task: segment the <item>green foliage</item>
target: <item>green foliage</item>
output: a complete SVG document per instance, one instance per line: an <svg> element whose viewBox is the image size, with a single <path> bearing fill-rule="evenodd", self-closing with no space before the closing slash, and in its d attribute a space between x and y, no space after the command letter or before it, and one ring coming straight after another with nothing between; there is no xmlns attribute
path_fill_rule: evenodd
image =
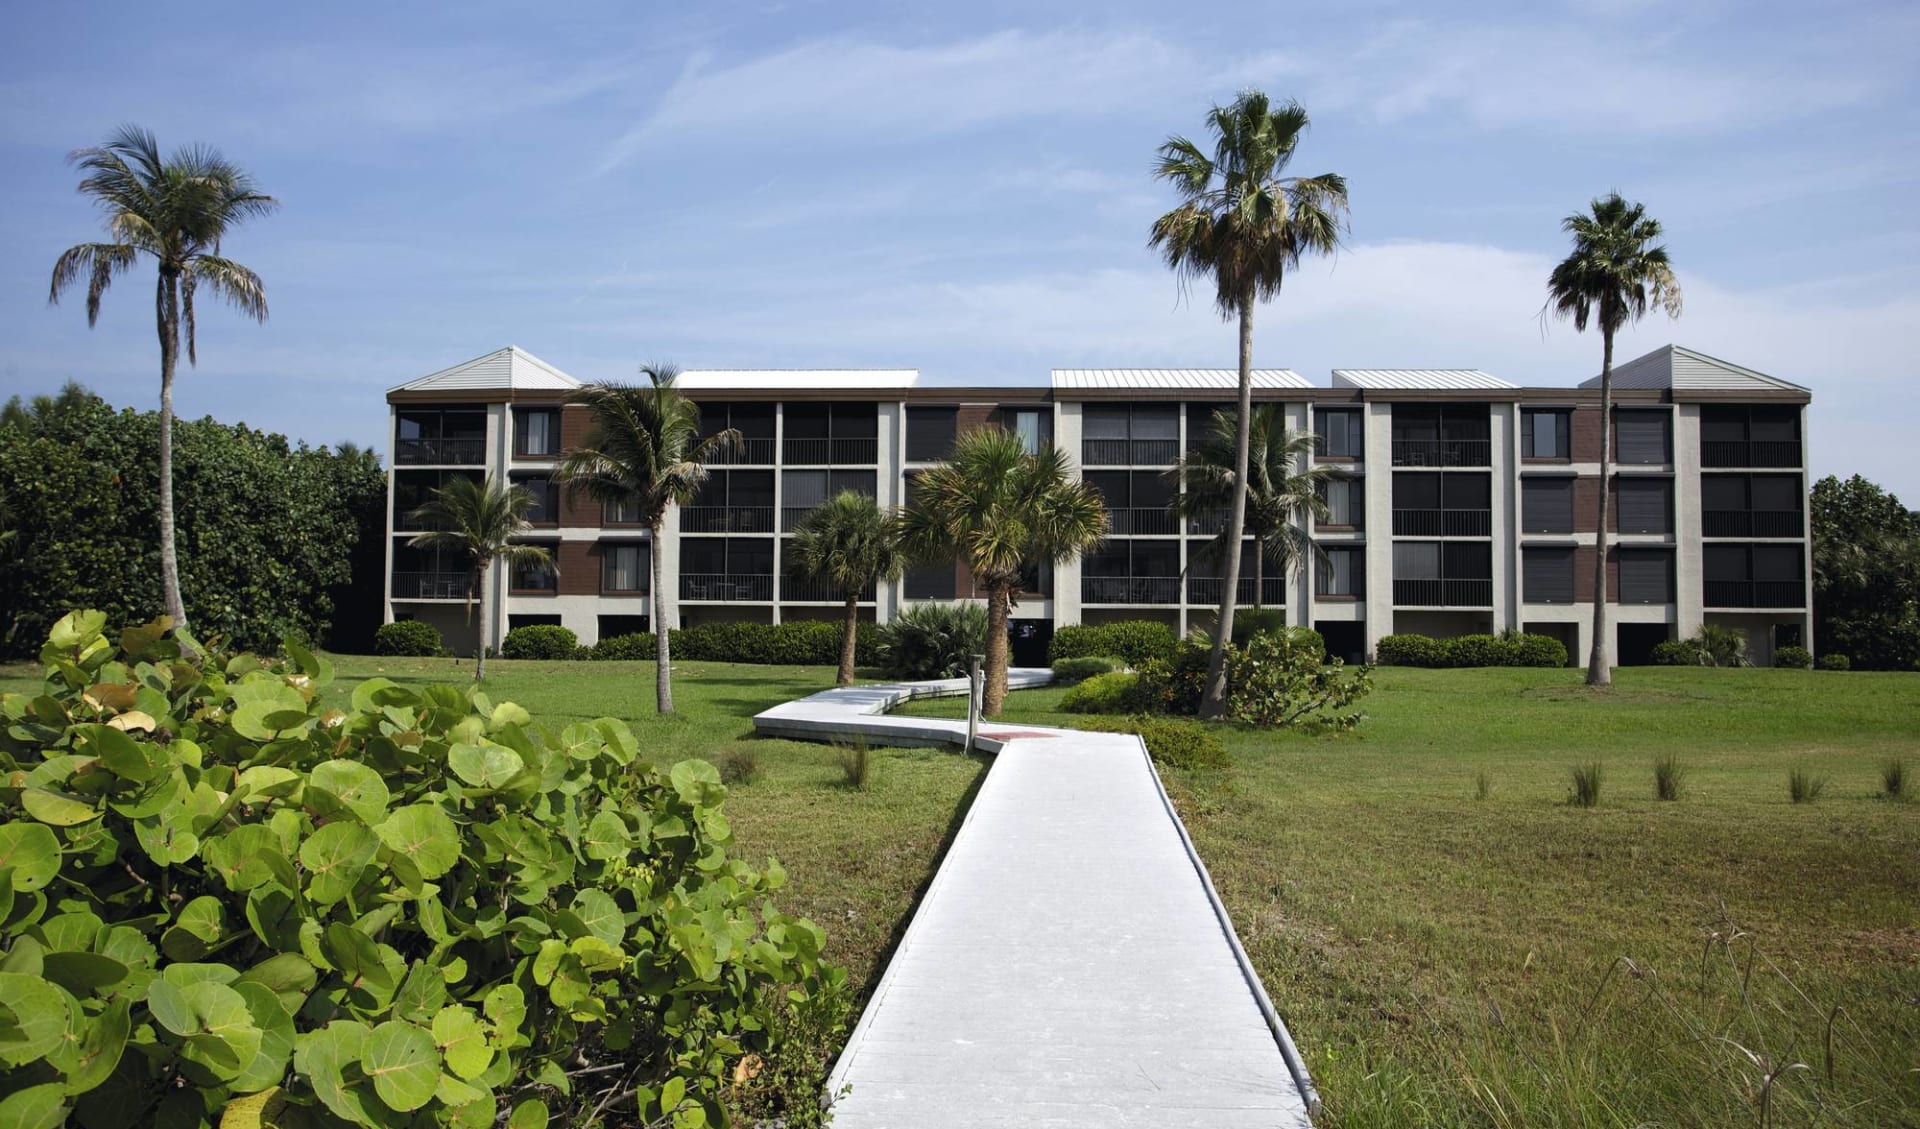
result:
<svg viewBox="0 0 1920 1129"><path fill-rule="evenodd" d="M657 657L657 638L651 631L602 638L588 650L587 658L596 661L651 661Z"/></svg>
<svg viewBox="0 0 1920 1129"><path fill-rule="evenodd" d="M1053 662L1051 668L1056 680L1063 683L1081 681L1097 675L1123 671L1127 665L1122 659L1106 656L1086 656L1086 657L1062 659Z"/></svg>
<svg viewBox="0 0 1920 1129"><path fill-rule="evenodd" d="M1597 761L1571 767L1572 782L1567 801L1572 805L1587 808L1597 807L1600 799L1604 774L1603 765Z"/></svg>
<svg viewBox="0 0 1920 1129"><path fill-rule="evenodd" d="M842 771L844 781L849 788L862 792L871 791L876 783L878 768L878 758L864 740L856 740L852 743L837 746L838 763Z"/></svg>
<svg viewBox="0 0 1920 1129"><path fill-rule="evenodd" d="M1806 648L1793 645L1787 645L1776 648L1773 655L1773 665L1778 668L1810 669L1813 665L1813 656Z"/></svg>
<svg viewBox="0 0 1920 1129"><path fill-rule="evenodd" d="M1417 634L1395 634L1381 637L1376 647L1376 657L1381 665L1423 667L1442 667L1452 665L1448 660L1444 641Z"/></svg>
<svg viewBox="0 0 1920 1129"><path fill-rule="evenodd" d="M910 605L880 628L879 659L888 676L905 680L926 680L958 677L968 672L970 656L985 653L988 619L986 608L976 602L918 603Z"/></svg>
<svg viewBox="0 0 1920 1129"><path fill-rule="evenodd" d="M1742 667L1752 665L1746 656L1746 638L1740 632L1727 626L1709 623L1703 624L1697 635L1685 640L1670 640L1654 645L1652 657L1656 665L1723 667Z"/></svg>
<svg viewBox="0 0 1920 1129"><path fill-rule="evenodd" d="M1440 639L1414 634L1389 635L1382 638L1375 650L1381 665L1429 667L1564 667L1568 660L1564 643L1552 636L1508 630L1499 635L1473 634Z"/></svg>
<svg viewBox="0 0 1920 1129"><path fill-rule="evenodd" d="M336 619L335 597L353 580L350 558L363 532L385 524L386 481L376 462L361 454L290 444L285 437L206 419L176 422L173 461L181 586L196 634L254 648L269 648L285 637L327 641ZM116 621L145 620L163 605L155 549L158 542L158 421L156 412L116 411L100 398L72 385L58 397L11 404L0 416L0 654L31 657L62 607L99 606Z"/></svg>
<svg viewBox="0 0 1920 1129"><path fill-rule="evenodd" d="M1790 768L1788 781L1790 801L1795 804L1806 804L1815 802L1822 796L1828 782L1827 777L1815 775L1803 767Z"/></svg>
<svg viewBox="0 0 1920 1129"><path fill-rule="evenodd" d="M1236 612L1232 629L1232 642L1236 645L1243 645L1256 634L1280 632L1286 630L1286 617L1284 609L1268 607L1240 609Z"/></svg>
<svg viewBox="0 0 1920 1129"><path fill-rule="evenodd" d="M254 1124L392 1127L582 1124L600 1104L620 1119L720 1125L729 1082L741 1061L779 1060L777 1033L811 1013L844 1016L844 974L820 960L821 930L768 904L785 874L730 859L723 785L711 764L650 762L623 721L607 717L544 731L518 706L447 686L406 687L378 677L356 687L347 710L324 705L330 663L292 643L284 661L183 645L158 622L104 636L104 612L63 617L41 655L49 671L42 692L1 697L0 765L13 785L0 793L0 945L0 1091L54 1125L70 1113L80 1126Z"/></svg>
<svg viewBox="0 0 1920 1129"><path fill-rule="evenodd" d="M374 653L379 655L424 657L445 654L447 649L440 633L432 624L419 620L400 620L382 625L376 632L374 638Z"/></svg>
<svg viewBox="0 0 1920 1129"><path fill-rule="evenodd" d="M1226 654L1227 685L1226 712L1234 720L1264 727L1293 727L1318 730L1352 728L1362 715L1351 707L1372 690L1371 667L1348 670L1342 661L1324 662L1324 645L1317 636L1288 633L1255 635L1245 647L1228 647ZM1201 707L1210 655L1208 645L1198 641L1181 642L1170 660L1152 659L1140 668L1136 708L1177 715L1196 715Z"/></svg>
<svg viewBox="0 0 1920 1129"><path fill-rule="evenodd" d="M1890 799L1903 799L1908 795L1907 784L1907 766L1905 760L1897 756L1883 761L1881 767L1882 791Z"/></svg>
<svg viewBox="0 0 1920 1129"><path fill-rule="evenodd" d="M1849 655L1838 653L1828 653L1820 656L1816 663L1818 669L1828 671L1846 671L1851 669L1851 661Z"/></svg>
<svg viewBox="0 0 1920 1129"><path fill-rule="evenodd" d="M1224 771L1232 768L1232 760L1213 728L1197 721L1140 714L1123 718L1105 718L1090 720L1081 727L1092 730L1135 734L1142 738L1153 762L1165 766L1185 770Z"/></svg>
<svg viewBox="0 0 1920 1129"><path fill-rule="evenodd" d="M1567 666L1569 657L1565 642L1550 635L1509 631L1502 636L1516 640L1518 647L1517 666L1528 667L1559 668Z"/></svg>
<svg viewBox="0 0 1920 1129"><path fill-rule="evenodd" d="M1061 698L1059 707L1063 712L1086 714L1112 714L1129 712L1140 708L1140 675L1127 672L1111 672L1095 674L1069 689Z"/></svg>
<svg viewBox="0 0 1920 1129"><path fill-rule="evenodd" d="M1656 798L1663 801L1678 801L1683 791L1686 772L1676 755L1669 753L1656 758L1654 763L1655 791Z"/></svg>
<svg viewBox="0 0 1920 1129"><path fill-rule="evenodd" d="M500 656L507 659L561 660L577 658L581 650L575 633L562 625L540 624L520 627L509 631L502 642Z"/></svg>
<svg viewBox="0 0 1920 1129"><path fill-rule="evenodd" d="M1811 492L1809 516L1812 531L1814 636L1822 650L1848 655L1863 670L1920 670L1920 520L1899 499L1858 475L1844 481L1830 475L1816 483Z"/></svg>
<svg viewBox="0 0 1920 1129"><path fill-rule="evenodd" d="M1654 665L1667 666L1694 666L1703 665L1700 661L1700 652L1695 644L1687 640L1666 640L1654 645L1651 652L1651 658Z"/></svg>
<svg viewBox="0 0 1920 1129"><path fill-rule="evenodd" d="M678 660L752 663L766 665L830 665L837 663L844 632L840 624L824 621L791 621L776 625L756 623L714 623L670 631L669 645L672 655ZM651 661L656 658L656 637L651 631L604 638L587 650L584 657L599 661ZM861 665L878 665L881 656L880 626L862 622L857 635L856 662Z"/></svg>
<svg viewBox="0 0 1920 1129"><path fill-rule="evenodd" d="M1096 625L1082 624L1060 627L1050 642L1049 657L1051 661L1092 656L1117 656L1135 668L1152 659L1167 659L1173 656L1180 642L1172 627L1158 621L1135 620Z"/></svg>

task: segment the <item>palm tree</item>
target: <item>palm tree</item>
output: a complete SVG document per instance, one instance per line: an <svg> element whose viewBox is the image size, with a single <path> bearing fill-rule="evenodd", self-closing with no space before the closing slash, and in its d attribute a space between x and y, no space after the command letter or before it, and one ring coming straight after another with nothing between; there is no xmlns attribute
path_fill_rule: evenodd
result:
<svg viewBox="0 0 1920 1129"><path fill-rule="evenodd" d="M526 515L537 500L525 487L504 485L497 477L489 476L484 482L466 477L454 479L434 491L430 498L409 515L427 530L413 536L408 543L415 547L445 550L465 555L471 564L467 606L470 621L477 596L479 608L475 679L482 680L491 629L491 602L484 588L488 571L496 560L510 568L540 566L554 568L552 557L547 548L515 541L531 527Z"/></svg>
<svg viewBox="0 0 1920 1129"><path fill-rule="evenodd" d="M1181 205L1154 221L1149 242L1183 281L1202 279L1212 282L1217 312L1239 322L1238 422L1233 463L1236 482L1246 482L1250 447L1253 312L1257 301L1278 295L1287 272L1309 255L1330 254L1339 247L1349 204L1345 178L1331 173L1306 178L1284 175L1310 123L1304 108L1290 101L1276 110L1259 91L1246 91L1226 107L1214 106L1207 119L1215 140L1212 157L1185 137L1174 136L1160 147L1156 176L1173 183L1183 198ZM1203 716L1219 716L1225 708L1226 676L1223 657L1231 632L1239 572L1238 552L1227 555L1218 623L1201 710ZM1226 544L1240 544L1246 524L1246 491L1236 489L1228 509Z"/></svg>
<svg viewBox="0 0 1920 1129"><path fill-rule="evenodd" d="M912 558L929 562L957 558L968 564L976 584L987 593L988 623L983 713L997 716L1007 693L1009 613L1027 567L1068 561L1097 546L1107 534L1107 515L1097 491L1072 474L1063 452L1054 446L1030 455L1019 435L999 428L980 428L958 438L947 461L921 473L916 480L916 499L901 518L903 540Z"/></svg>
<svg viewBox="0 0 1920 1129"><path fill-rule="evenodd" d="M566 454L555 468L554 481L565 486L570 498L583 493L598 502L631 508L651 533L651 563L657 667L657 712L673 713L668 613L662 549L669 506L691 502L708 475L707 464L742 448L739 432L730 429L702 438L699 407L676 389L677 368L670 365L641 366L646 384L602 383L581 388L571 399L587 409L592 423L582 445Z"/></svg>
<svg viewBox="0 0 1920 1129"><path fill-rule="evenodd" d="M1590 687L1611 685L1610 664L1606 636L1606 580L1608 500L1612 452L1612 374L1614 339L1618 331L1658 307L1677 319L1682 309L1682 294L1661 239L1662 224L1646 215L1644 207L1615 193L1593 200L1589 212L1571 214L1562 221L1562 229L1573 236L1574 250L1552 270L1548 282L1548 299L1543 312L1572 319L1576 331L1585 332L1590 322L1598 325L1603 339L1603 366L1601 376L1601 489L1596 491L1597 523L1592 641L1586 682Z"/></svg>
<svg viewBox="0 0 1920 1129"><path fill-rule="evenodd" d="M165 611L180 630L188 626L176 558L172 471L173 384L184 318L187 359L197 364L195 294L203 286L254 321L266 321L267 307L262 281L252 270L220 254L223 237L246 220L272 212L278 202L256 190L252 177L214 150L197 145L180 149L163 159L152 133L128 124L101 146L76 150L68 159L85 174L78 189L100 207L110 242L82 243L65 250L53 268L49 300L56 305L62 293L85 277L88 326L97 323L102 297L115 277L129 270L145 255L158 264L156 315L161 357L161 382L158 467L161 574Z"/></svg>
<svg viewBox="0 0 1920 1129"><path fill-rule="evenodd" d="M1272 558L1288 576L1294 575L1317 549L1303 522L1308 516L1326 521L1329 511L1320 490L1332 476L1331 468L1306 466L1316 442L1313 433L1288 430L1278 405L1264 404L1253 409L1249 433L1248 489L1245 494L1245 533L1253 537L1258 550L1254 555L1254 609L1263 606L1265 561ZM1210 432L1194 443L1170 473L1184 488L1174 501L1174 514L1185 519L1211 517L1230 507L1239 487L1235 464L1238 430L1237 413L1221 412L1214 416ZM1224 529L1201 551L1224 563L1233 545Z"/></svg>
<svg viewBox="0 0 1920 1129"><path fill-rule="evenodd" d="M909 563L900 541L898 521L866 494L847 489L809 512L797 526L789 551L793 569L799 576L831 586L845 595L845 626L837 682L840 686L853 683L858 627L858 603L863 592L884 581L898 579Z"/></svg>

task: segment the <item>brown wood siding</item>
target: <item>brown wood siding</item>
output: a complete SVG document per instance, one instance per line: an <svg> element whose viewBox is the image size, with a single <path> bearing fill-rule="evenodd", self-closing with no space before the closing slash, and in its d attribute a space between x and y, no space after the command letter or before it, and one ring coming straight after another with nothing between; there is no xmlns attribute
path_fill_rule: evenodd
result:
<svg viewBox="0 0 1920 1129"><path fill-rule="evenodd" d="M599 595L601 583L601 560L596 543L585 541L561 541L557 558L559 568L558 589L559 595Z"/></svg>
<svg viewBox="0 0 1920 1129"><path fill-rule="evenodd" d="M964 435L984 427L999 425L999 407L994 404L961 404L957 409L955 431L956 436Z"/></svg>
<svg viewBox="0 0 1920 1129"><path fill-rule="evenodd" d="M573 491L559 486L560 506L560 525L568 527L599 527L602 523L602 506L583 490Z"/></svg>
<svg viewBox="0 0 1920 1129"><path fill-rule="evenodd" d="M1576 548L1574 566L1575 602L1591 604L1593 598L1593 573L1596 548L1592 546L1580 546ZM1607 599L1609 603L1618 603L1619 582L1617 557L1610 551L1607 566Z"/></svg>
<svg viewBox="0 0 1920 1129"><path fill-rule="evenodd" d="M1600 460L1602 447L1601 430L1601 414L1597 407L1576 407L1570 414L1570 436L1572 459L1576 462L1596 463Z"/></svg>
<svg viewBox="0 0 1920 1129"><path fill-rule="evenodd" d="M1598 500L1599 480L1597 476L1586 475L1575 479L1573 491L1573 528L1575 532L1596 532L1596 508ZM1610 527L1615 524L1611 510L1608 517Z"/></svg>
<svg viewBox="0 0 1920 1129"><path fill-rule="evenodd" d="M583 444L590 426L590 414L584 406L569 405L562 408L561 415L561 453L571 452Z"/></svg>

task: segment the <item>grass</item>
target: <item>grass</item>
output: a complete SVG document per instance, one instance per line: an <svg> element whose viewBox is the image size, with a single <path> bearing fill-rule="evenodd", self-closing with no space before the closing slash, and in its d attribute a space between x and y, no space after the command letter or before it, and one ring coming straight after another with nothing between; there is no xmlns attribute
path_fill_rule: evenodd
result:
<svg viewBox="0 0 1920 1129"><path fill-rule="evenodd" d="M1656 758L1654 762L1655 796L1658 800L1672 802L1680 799L1684 789L1686 772L1676 754L1669 753Z"/></svg>
<svg viewBox="0 0 1920 1129"><path fill-rule="evenodd" d="M1906 761L1895 756L1883 762L1881 769L1882 790L1887 799L1898 800L1908 797Z"/></svg>
<svg viewBox="0 0 1920 1129"><path fill-rule="evenodd" d="M1585 763L1571 767L1571 786L1568 796L1568 803L1585 808L1593 808L1599 805L1605 769L1600 761Z"/></svg>
<svg viewBox="0 0 1920 1129"><path fill-rule="evenodd" d="M1821 775L1816 775L1802 767L1796 767L1789 771L1788 781L1790 801L1795 804L1809 804L1818 800L1824 793L1828 783L1828 777Z"/></svg>
<svg viewBox="0 0 1920 1129"><path fill-rule="evenodd" d="M1359 732L1316 739L1224 727L1232 787L1207 787L1207 774L1163 771L1252 959L1301 1046L1328 1106L1322 1129L1392 1126L1760 1126L1763 1095L1770 1124L1848 1127L1920 1124L1920 804L1886 802L1886 765L1920 749L1920 676L1792 670L1621 669L1610 693L1582 689L1577 670L1381 670ZM745 857L777 855L793 877L781 906L814 917L857 987L869 989L980 780L984 762L944 751L871 749L870 791L852 787L834 747L749 738L752 712L832 683L830 669L680 664L677 719L651 715L651 664L497 663L487 689L554 723L609 713L627 717L661 760L751 749L761 773L732 788L727 811ZM1590 812L1565 805L1570 764L1684 757L1687 804L1619 788ZM468 673L450 660L338 659L342 680L461 681ZM1073 725L1056 689L1014 692L1005 720ZM1792 804L1779 783L1795 767L1832 781L1821 804ZM37 672L0 667L0 690L33 689ZM908 711L956 717L965 702L932 700Z"/></svg>

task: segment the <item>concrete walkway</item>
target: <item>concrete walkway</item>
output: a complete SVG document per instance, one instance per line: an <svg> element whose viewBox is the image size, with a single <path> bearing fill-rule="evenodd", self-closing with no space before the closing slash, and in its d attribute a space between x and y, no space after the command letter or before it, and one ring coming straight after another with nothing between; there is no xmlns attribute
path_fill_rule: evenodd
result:
<svg viewBox="0 0 1920 1129"><path fill-rule="evenodd" d="M980 745L999 754L830 1078L835 1129L1007 1126L1306 1126L1314 1096L1306 1071L1256 976L1138 737L983 722ZM885 716L885 711L914 698L967 692L965 679L835 689L774 708L754 719L762 733L804 739L916 745L965 741L965 722ZM1016 669L1008 680L1013 688L1045 684L1051 672Z"/></svg>

